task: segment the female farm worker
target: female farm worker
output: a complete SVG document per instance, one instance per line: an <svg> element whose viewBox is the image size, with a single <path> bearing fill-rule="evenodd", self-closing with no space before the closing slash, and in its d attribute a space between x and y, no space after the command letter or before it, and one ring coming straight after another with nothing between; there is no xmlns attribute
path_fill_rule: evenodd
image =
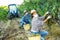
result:
<svg viewBox="0 0 60 40"><path fill-rule="evenodd" d="M49 12L46 12L44 15L44 16L40 17L38 15L36 11L37 10L31 10L32 19L31 24L31 35L32 33L36 34L40 34L41 36L41 38L39 39L44 40L44 37L49 33L47 31L43 30L43 26L46 21L52 17L50 16L48 16L44 21L44 19L47 14L49 14Z"/></svg>
<svg viewBox="0 0 60 40"><path fill-rule="evenodd" d="M25 9L24 11L24 15L20 20L20 28L23 28L24 22L26 24L30 24L30 15Z"/></svg>

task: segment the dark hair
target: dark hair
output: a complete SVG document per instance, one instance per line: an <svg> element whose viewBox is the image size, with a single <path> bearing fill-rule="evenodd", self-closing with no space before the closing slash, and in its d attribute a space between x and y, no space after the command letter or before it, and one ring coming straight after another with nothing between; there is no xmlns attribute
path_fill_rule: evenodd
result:
<svg viewBox="0 0 60 40"><path fill-rule="evenodd" d="M33 12L31 15L31 18L33 18Z"/></svg>

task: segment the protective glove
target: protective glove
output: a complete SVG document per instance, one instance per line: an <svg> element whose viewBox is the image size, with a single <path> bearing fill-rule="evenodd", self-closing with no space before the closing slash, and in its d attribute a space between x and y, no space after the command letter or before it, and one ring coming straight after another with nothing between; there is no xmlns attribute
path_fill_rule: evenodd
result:
<svg viewBox="0 0 60 40"><path fill-rule="evenodd" d="M46 14L49 14L49 11L47 11Z"/></svg>
<svg viewBox="0 0 60 40"><path fill-rule="evenodd" d="M50 14L47 18L48 19L52 18L51 17Z"/></svg>

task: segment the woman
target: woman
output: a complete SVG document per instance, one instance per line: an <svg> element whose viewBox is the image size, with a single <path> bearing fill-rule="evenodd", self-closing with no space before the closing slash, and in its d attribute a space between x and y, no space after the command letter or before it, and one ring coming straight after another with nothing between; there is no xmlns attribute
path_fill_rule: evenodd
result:
<svg viewBox="0 0 60 40"><path fill-rule="evenodd" d="M47 31L43 30L43 26L46 21L52 17L50 16L48 16L47 19L44 20L45 16L50 13L48 11L45 15L44 13L44 16L40 17L38 15L36 11L37 10L31 10L32 17L31 26L31 33L38 34L42 35L41 36L41 40L44 40L44 37L49 33Z"/></svg>
<svg viewBox="0 0 60 40"><path fill-rule="evenodd" d="M30 15L25 9L24 11L24 15L20 20L20 28L23 28L24 23L29 24L30 24Z"/></svg>

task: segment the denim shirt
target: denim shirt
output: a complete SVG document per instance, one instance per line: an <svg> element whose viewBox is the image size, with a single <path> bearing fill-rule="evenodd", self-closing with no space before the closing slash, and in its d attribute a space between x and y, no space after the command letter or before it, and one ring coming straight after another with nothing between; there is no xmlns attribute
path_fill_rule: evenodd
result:
<svg viewBox="0 0 60 40"><path fill-rule="evenodd" d="M23 16L20 20L21 23L24 22L30 21L30 14L27 14Z"/></svg>
<svg viewBox="0 0 60 40"><path fill-rule="evenodd" d="M30 14L26 14L24 17L24 21L29 21L30 19Z"/></svg>

